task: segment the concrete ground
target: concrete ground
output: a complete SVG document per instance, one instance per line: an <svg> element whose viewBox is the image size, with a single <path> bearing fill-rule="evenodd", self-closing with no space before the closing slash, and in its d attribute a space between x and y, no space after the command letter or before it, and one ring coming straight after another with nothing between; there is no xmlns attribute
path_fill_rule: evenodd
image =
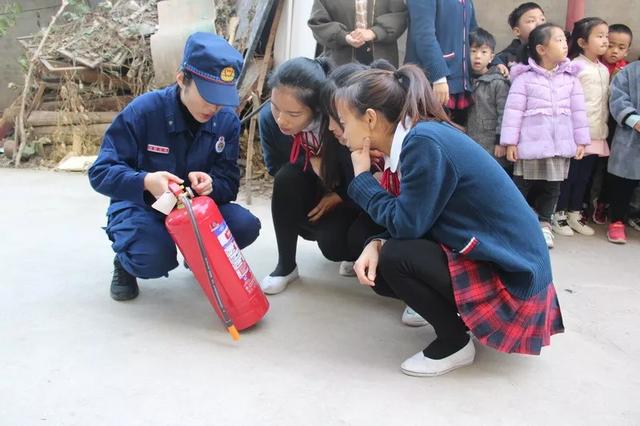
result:
<svg viewBox="0 0 640 426"><path fill-rule="evenodd" d="M24 170L0 169L2 208L0 227L0 425L405 425L424 424L541 425L640 425L640 334L637 327L640 322L640 233L629 231L630 243L623 247L606 242L601 227L595 237L558 238L552 254L556 282L567 330L537 357L506 355L479 345L475 365L438 378L422 379L405 376L398 370L401 362L425 346L434 335L431 327L412 329L400 323L401 303L379 297L352 279L337 276L337 264L324 260L313 243L300 244L298 262L302 278L283 293L270 298L271 310L263 321L234 344L220 324L190 272L180 266L166 279L142 281L140 298L126 303L113 302L107 293L112 270L110 246L101 228L108 200L92 191L84 175ZM259 199L250 207L263 221L262 237L244 252L258 279L269 273L277 260L268 200Z"/></svg>

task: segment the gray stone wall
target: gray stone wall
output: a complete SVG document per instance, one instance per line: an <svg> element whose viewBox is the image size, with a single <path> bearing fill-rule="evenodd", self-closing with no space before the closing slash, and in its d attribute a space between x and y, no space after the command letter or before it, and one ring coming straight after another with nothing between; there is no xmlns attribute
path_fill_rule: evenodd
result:
<svg viewBox="0 0 640 426"><path fill-rule="evenodd" d="M60 3L58 0L9 0L10 2L19 4L23 11L17 18L16 25L7 32L4 36L0 38L0 111L6 107L18 96L19 92L8 88L9 82L16 82L21 88L24 78L23 70L19 62L20 57L24 54L24 50L20 44L16 41L16 37L25 36L36 32L41 28L46 27L50 21L51 16L55 13Z"/></svg>

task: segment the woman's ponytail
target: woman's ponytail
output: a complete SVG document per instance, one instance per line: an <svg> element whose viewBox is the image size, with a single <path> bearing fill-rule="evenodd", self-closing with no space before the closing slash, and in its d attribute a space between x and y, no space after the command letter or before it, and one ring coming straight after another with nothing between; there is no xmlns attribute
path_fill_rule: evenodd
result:
<svg viewBox="0 0 640 426"><path fill-rule="evenodd" d="M396 124L407 117L414 126L418 121L433 119L446 122L450 121L442 106L436 99L429 83L423 71L415 65L408 64L393 70L370 69L356 74L348 80L345 87L337 91L335 98L345 101L355 110L361 114L370 108L381 112L389 122Z"/></svg>
<svg viewBox="0 0 640 426"><path fill-rule="evenodd" d="M315 61L322 69L325 75L326 76L327 76L332 72L335 67L335 64L333 60L332 60L328 57L322 57L322 56L314 59L314 63Z"/></svg>

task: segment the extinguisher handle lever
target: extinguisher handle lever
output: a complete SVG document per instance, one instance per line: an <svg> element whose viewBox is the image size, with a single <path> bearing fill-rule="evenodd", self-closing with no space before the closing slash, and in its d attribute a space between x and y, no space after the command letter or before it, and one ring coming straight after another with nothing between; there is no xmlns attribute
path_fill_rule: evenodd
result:
<svg viewBox="0 0 640 426"><path fill-rule="evenodd" d="M181 195L185 195L189 198L194 198L195 196L194 192L193 192L192 188L188 187L185 187L173 181L169 181L168 185L169 191L179 199Z"/></svg>
<svg viewBox="0 0 640 426"><path fill-rule="evenodd" d="M173 193L176 197L178 197L182 194L183 190L182 188L178 183L173 181L169 181L168 185L169 191Z"/></svg>

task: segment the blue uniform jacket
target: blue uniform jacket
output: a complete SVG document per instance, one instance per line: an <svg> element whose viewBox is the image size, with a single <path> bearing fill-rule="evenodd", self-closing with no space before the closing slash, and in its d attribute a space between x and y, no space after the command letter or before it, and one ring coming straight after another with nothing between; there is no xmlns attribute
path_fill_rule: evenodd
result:
<svg viewBox="0 0 640 426"><path fill-rule="evenodd" d="M537 217L513 182L495 160L479 145L463 133L447 124L432 121L421 122L408 133L403 142L400 160L402 173L399 197L394 197L382 188L370 173L363 173L354 178L349 187L349 196L370 214L370 218L388 230L386 237L398 239L411 239L428 238L474 260L494 263L498 268L498 272L510 293L525 300L538 293L552 283L552 274L548 249L542 235Z"/></svg>
<svg viewBox="0 0 640 426"><path fill-rule="evenodd" d="M210 196L219 204L225 204L236 199L239 186L240 172L238 165L240 124L236 114L231 108L223 108L208 122L203 124L194 136L188 128L186 119L178 103L178 85L143 94L132 101L115 119L105 134L97 160L89 170L90 183L95 190L111 198L111 203L107 214L135 205L145 205L144 190L144 177L148 172L167 171L187 181L188 173L194 171L207 172L213 178L213 191Z"/></svg>
<svg viewBox="0 0 640 426"><path fill-rule="evenodd" d="M458 0L406 0L409 16L409 24L405 63L411 63L416 64L423 68L430 82L438 80L446 76L451 95L471 91L469 64L469 54L468 41L470 32L477 28L474 6L472 0L466 0L462 2Z"/></svg>

